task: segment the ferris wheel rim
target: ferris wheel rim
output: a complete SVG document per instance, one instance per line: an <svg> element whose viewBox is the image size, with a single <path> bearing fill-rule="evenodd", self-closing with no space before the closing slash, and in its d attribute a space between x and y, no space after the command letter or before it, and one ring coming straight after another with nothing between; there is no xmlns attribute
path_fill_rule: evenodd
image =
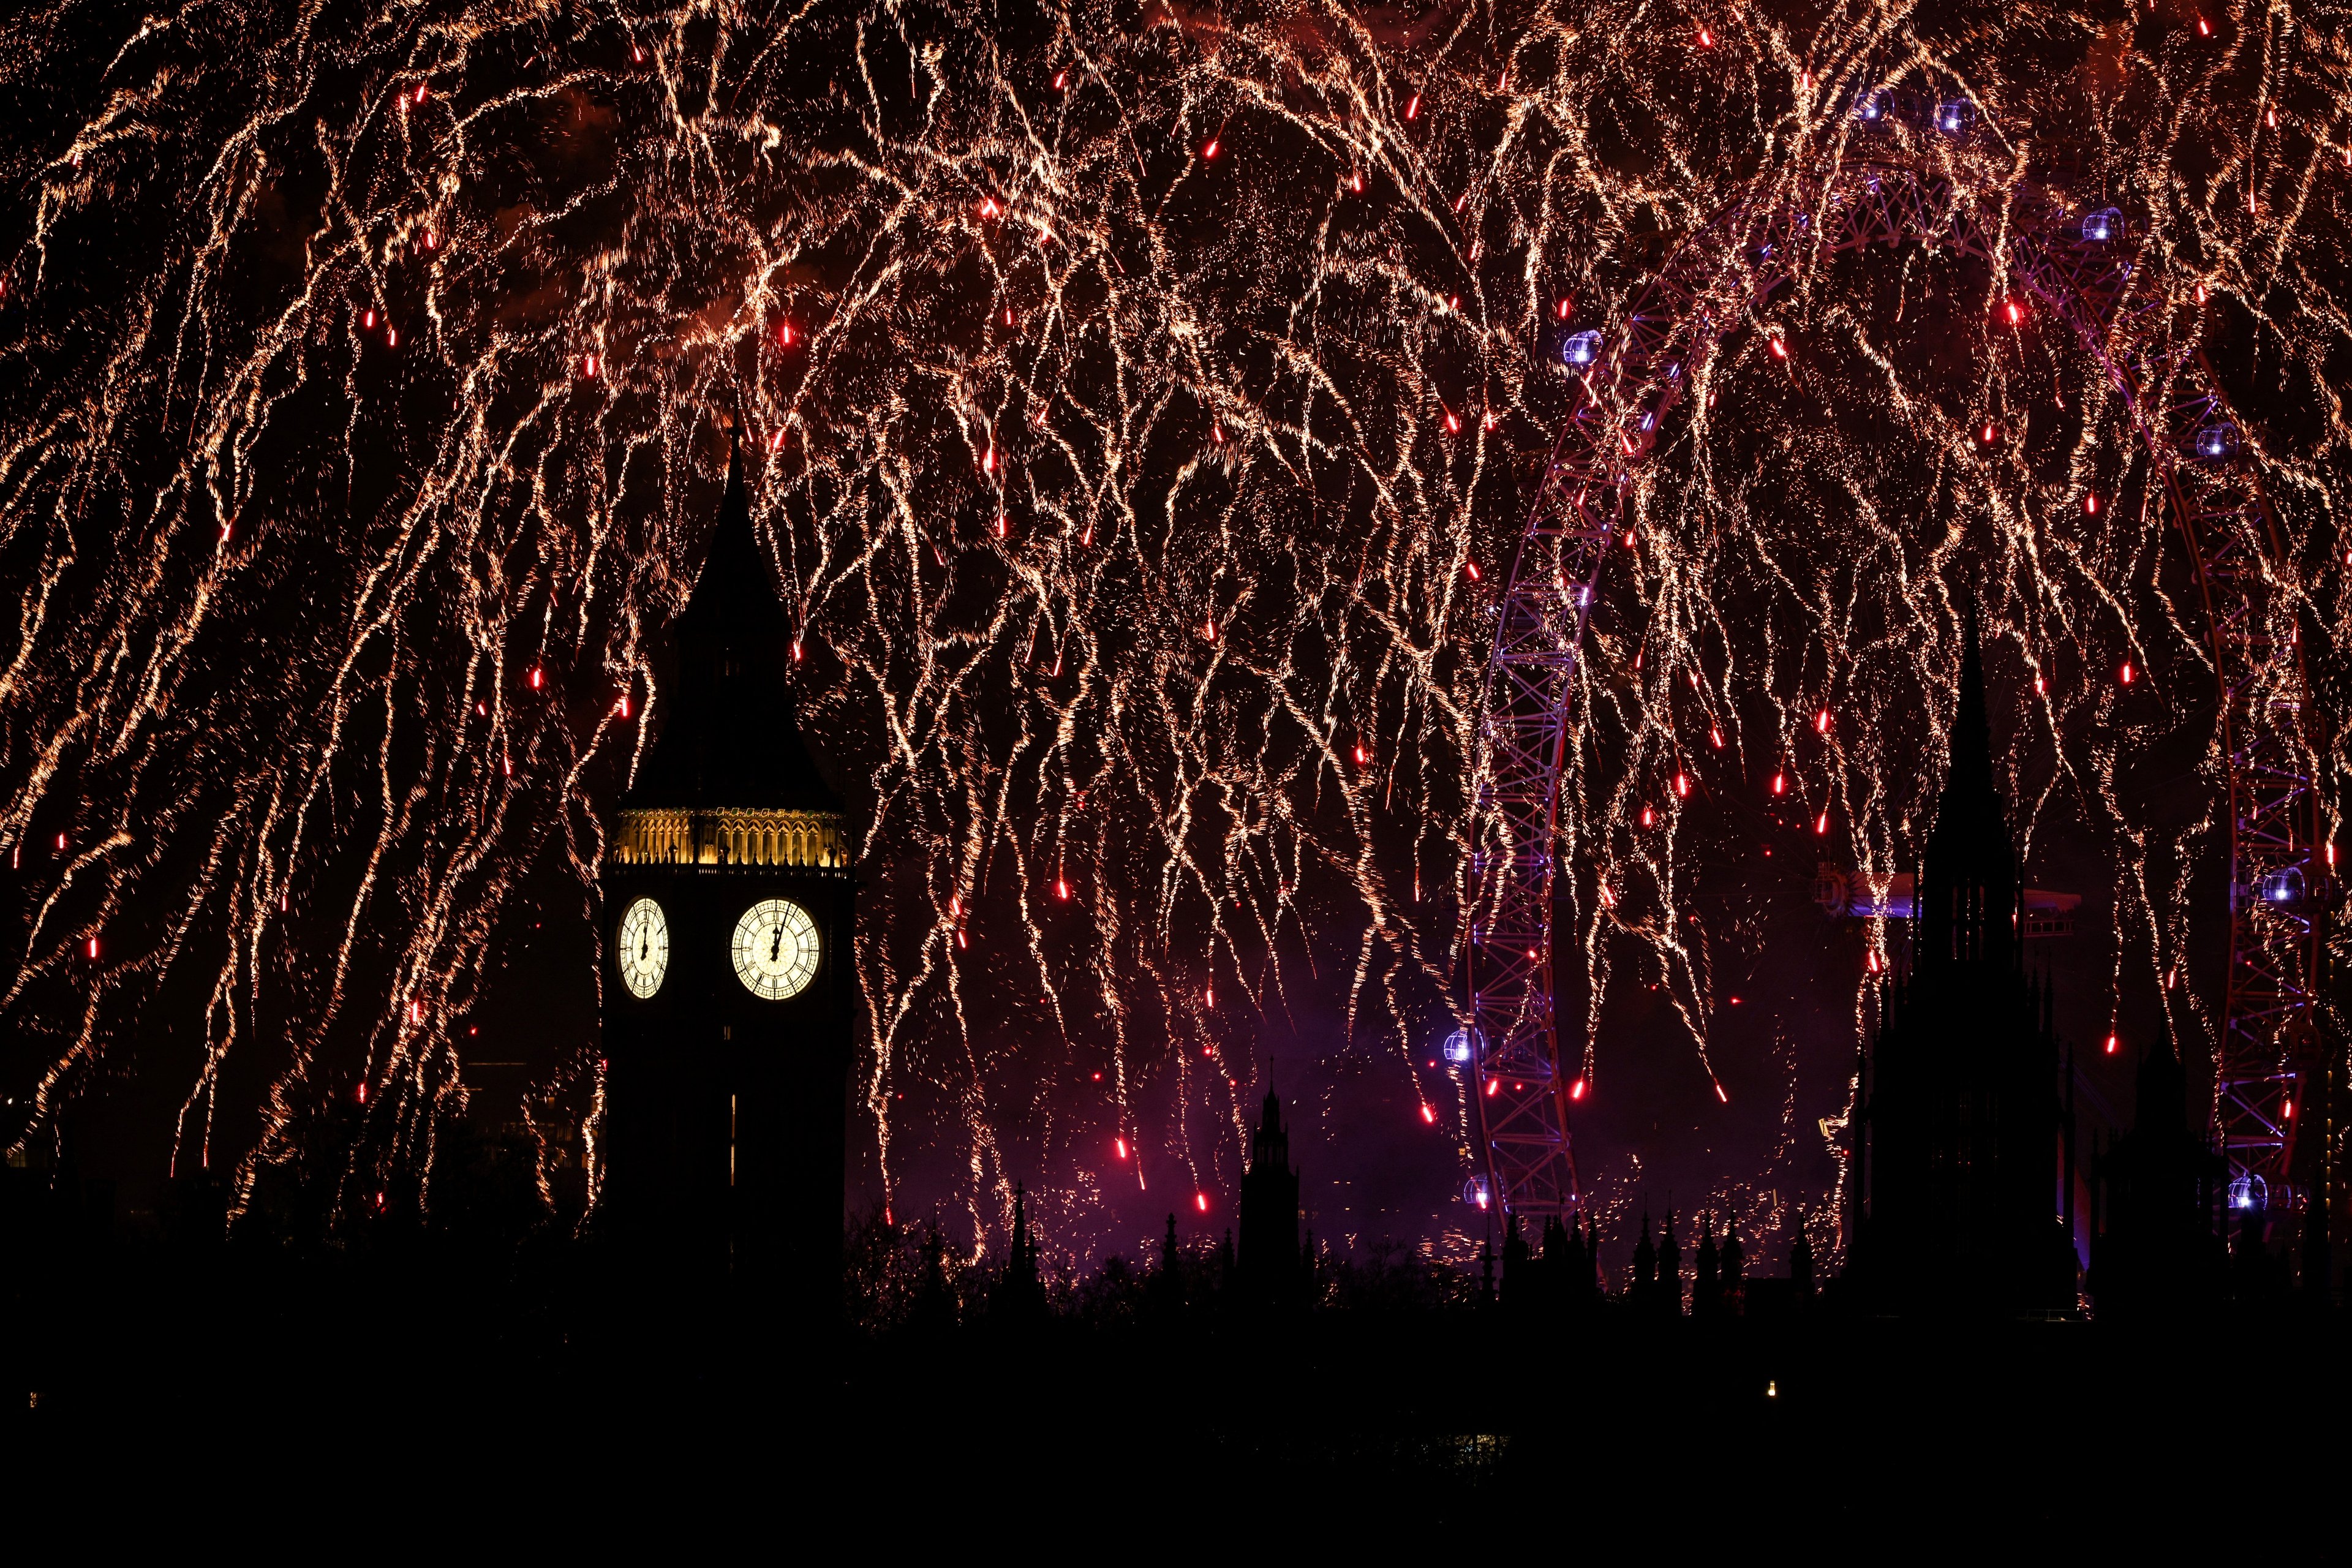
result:
<svg viewBox="0 0 2352 1568"><path fill-rule="evenodd" d="M2324 922L2334 900L2332 868L2318 865L2316 768L2299 721L2311 689L2299 637L2263 669L2272 707L2239 724L2230 628L2281 614L2280 603L2253 605L2249 574L2230 571L2235 603L2216 603L2216 552L2181 483L2209 422L2185 439L2172 421L2200 405L2219 420L2229 407L2196 331L2137 269L2147 247L2118 259L2128 226L2112 205L2081 215L2038 185L2007 187L2002 237L1994 241L1948 179L1911 160L1855 159L1797 182L1809 203L1758 201L1772 182L1766 174L1680 241L1642 286L1617 328L1606 381L1588 376L1538 479L1537 497L1496 590L1496 627L1484 672L1472 799L1471 914L1465 959L1483 1185L1475 1185L1488 1217L1573 1214L1581 1205L1568 1125L1570 1079L1559 1048L1551 957L1559 793L1585 638L1629 491L1697 368L1738 327L1710 315L1730 273L1749 300L1764 298L1796 276L1796 258L1915 240L1980 255L2065 321L2116 387L2198 583L2220 695L2216 740L2229 773L2231 902L2227 984L2214 1049L2213 1128L2238 1185L2294 1201L2293 1100L2307 1066L2297 1059L2313 1015ZM2290 848L2273 876L2296 875L2298 926L2283 941L2260 884L2249 898L2252 746L2263 741L2284 759L2263 763L2273 785L2259 809ZM2255 462L2232 445L2227 453L2266 570L2284 562L2284 543ZM1546 621L1563 629L1545 679L1529 683L1514 637ZM1517 797L1498 810L1496 774L1522 774L1548 751L1538 810L1522 778ZM1713 263L1714 289L1686 288L1679 277L1694 258ZM2199 383L2189 398L2156 406L2186 364ZM1551 576L1530 590L1527 566L1549 542ZM2035 205L2031 225L2007 226L2020 200ZM1486 924L1516 910L1517 927ZM1530 725L1530 700L1550 710ZM1657 314L1678 298L1685 314Z"/></svg>

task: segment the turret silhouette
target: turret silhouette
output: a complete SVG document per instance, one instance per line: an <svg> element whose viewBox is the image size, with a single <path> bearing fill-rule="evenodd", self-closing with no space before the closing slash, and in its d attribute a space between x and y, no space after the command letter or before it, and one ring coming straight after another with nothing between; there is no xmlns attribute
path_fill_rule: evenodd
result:
<svg viewBox="0 0 2352 1568"><path fill-rule="evenodd" d="M1240 1186L1237 1284L1244 1304L1258 1307L1289 1306L1301 1298L1299 1219L1299 1174L1289 1163L1287 1135L1277 1095L1269 1088L1263 1102L1260 1121L1253 1138L1251 1162Z"/></svg>
<svg viewBox="0 0 2352 1568"><path fill-rule="evenodd" d="M1013 1236L1007 1260L990 1303L992 1316L1004 1323L1027 1324L1045 1316L1046 1301L1037 1249L1028 1226L1024 1188L1016 1183Z"/></svg>

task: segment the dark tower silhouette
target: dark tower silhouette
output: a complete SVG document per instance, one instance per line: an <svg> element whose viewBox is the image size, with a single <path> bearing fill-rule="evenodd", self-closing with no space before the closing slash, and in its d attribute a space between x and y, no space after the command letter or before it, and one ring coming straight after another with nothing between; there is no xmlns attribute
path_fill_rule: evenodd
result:
<svg viewBox="0 0 2352 1568"><path fill-rule="evenodd" d="M1642 1231L1633 1254L1629 1291L1633 1306L1645 1315L1654 1309L1658 1293L1658 1259L1656 1248L1652 1239L1650 1218L1645 1206L1643 1218Z"/></svg>
<svg viewBox="0 0 2352 1568"><path fill-rule="evenodd" d="M1025 1189L1016 1183L1012 1242L1005 1265L990 1300L991 1316L1003 1323L1027 1324L1044 1318L1047 1303L1036 1247L1026 1219Z"/></svg>
<svg viewBox="0 0 2352 1568"><path fill-rule="evenodd" d="M1694 1279L1690 1304L1694 1318L1713 1318L1720 1307L1719 1256L1712 1227L1712 1215L1702 1218L1701 1240L1696 1253Z"/></svg>
<svg viewBox="0 0 2352 1568"><path fill-rule="evenodd" d="M1719 1255L1719 1290L1723 1308L1728 1314L1737 1315L1743 1310L1746 1286L1744 1249L1737 1236L1736 1206L1727 1215L1726 1230Z"/></svg>
<svg viewBox="0 0 2352 1568"><path fill-rule="evenodd" d="M1163 1318L1172 1318L1181 1313L1185 1303L1185 1288L1181 1267L1176 1216L1172 1212L1168 1215L1159 1261L1147 1283L1147 1300L1153 1311Z"/></svg>
<svg viewBox="0 0 2352 1568"><path fill-rule="evenodd" d="M1531 1251L1524 1237L1518 1215L1514 1214L1507 1217L1503 1261L1502 1296L1505 1305L1517 1310L1532 1308L1540 1293L1537 1283Z"/></svg>
<svg viewBox="0 0 2352 1568"><path fill-rule="evenodd" d="M2003 804L1994 784L1981 658L1973 617L1966 628L1958 706L1951 733L1951 764L1917 880L1913 971L1906 981L1885 987L1858 1150L1866 1154L1867 1196L1849 1271L1879 1310L1987 1310L2001 1312L2070 1310L2075 1299L2074 1253L2060 1220L2058 1048L2021 964L2021 887Z"/></svg>
<svg viewBox="0 0 2352 1568"><path fill-rule="evenodd" d="M2221 1157L2189 1124L2187 1074L2167 1040L2144 1053L2137 1073L2134 1129L2111 1144L2095 1164L2097 1216L2089 1283L2095 1310L2103 1320L2146 1320L2196 1312L2219 1304L2226 1253L2216 1219L2224 1173Z"/></svg>
<svg viewBox="0 0 2352 1568"><path fill-rule="evenodd" d="M1675 1237L1675 1215L1671 1206L1662 1230L1657 1254L1657 1275L1654 1305L1659 1316L1679 1318L1684 1310L1683 1285L1679 1270L1681 1253Z"/></svg>
<svg viewBox="0 0 2352 1568"><path fill-rule="evenodd" d="M724 500L698 582L675 626L676 674L657 687L654 743L611 821L600 878L604 939L605 1174L600 1202L606 1228L634 1248L657 1255L661 1289L722 1279L778 1290L813 1315L835 1311L844 1212L846 1078L855 1031L854 899L848 824L800 737L789 689L792 627L752 522L740 451L730 454Z"/></svg>
<svg viewBox="0 0 2352 1568"><path fill-rule="evenodd" d="M1263 1102L1261 1120L1253 1139L1251 1163L1242 1180L1238 1218L1237 1284L1244 1302L1256 1306L1289 1305L1300 1296L1299 1174L1289 1163L1287 1139L1278 1098L1270 1088Z"/></svg>

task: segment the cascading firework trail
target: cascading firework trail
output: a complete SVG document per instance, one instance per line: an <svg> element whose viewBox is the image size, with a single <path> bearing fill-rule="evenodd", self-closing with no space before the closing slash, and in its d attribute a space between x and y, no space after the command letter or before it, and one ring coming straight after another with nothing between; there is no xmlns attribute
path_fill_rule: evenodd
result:
<svg viewBox="0 0 2352 1568"><path fill-rule="evenodd" d="M19 1148L50 1139L76 1098L130 1076L157 1100L156 1157L254 1173L290 1163L329 1102L364 1104L343 1203L424 1169L513 926L532 914L583 923L607 805L663 713L656 650L697 569L730 425L741 427L800 641L800 701L867 807L860 1093L877 1194L959 1201L989 1226L1017 1175L1056 1193L1064 1237L1128 1240L1153 1213L1227 1191L1269 1038L1360 1064L1441 1182L1467 1145L1466 1100L1429 1049L1459 1010L1469 773L1495 578L1573 390L1561 343L1612 321L1669 247L1758 181L1844 156L1856 92L1886 83L1966 95L2016 171L2057 167L2147 224L2174 288L2196 292L2286 532L2323 707L2341 707L2352 14L2336 6L1753 5L1263 8L227 4L157 12L66 2L0 23L11 121L0 310L0 556L21 606L0 679L0 843L16 876L5 1080ZM1562 853L1607 868L1611 896L1560 916L1594 1086L1664 1050L1722 1094L1718 1005L1761 972L1794 892L1752 875L1771 833L1880 874L1916 854L1964 608L1985 620L2024 830L2091 845L2112 868L2101 1009L2196 1036L2216 817L2200 630L2166 580L2168 541L2119 408L2077 348L2008 319L1983 268L1911 252L1865 260L1758 306L1644 486L1580 693ZM1717 1184L1773 1226L1825 1187L1813 1120L1837 1114L1857 1016L1858 958L1800 1070L1796 1007L1740 1068L1768 1121ZM594 1130L593 1042L541 1041L534 1106ZM1632 1202L1644 1151L1588 1172L1605 1205ZM1639 992L1671 1014L1611 1035L1609 1007ZM2332 802L2346 758L2333 722L2313 729Z"/></svg>

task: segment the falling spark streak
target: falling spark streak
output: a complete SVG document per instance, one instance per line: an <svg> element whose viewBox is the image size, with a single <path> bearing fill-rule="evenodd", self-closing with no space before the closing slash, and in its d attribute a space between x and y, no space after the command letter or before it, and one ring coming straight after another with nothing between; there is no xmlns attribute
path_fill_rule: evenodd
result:
<svg viewBox="0 0 2352 1568"><path fill-rule="evenodd" d="M2112 68L2034 61L2041 13L1937 35L1907 5L1833 4L1805 48L1750 6L1670 37L1626 4L1593 7L1572 32L1529 6L1459 35L1314 9L1257 23L1158 13L1139 30L1063 9L1027 57L954 5L819 5L781 18L734 0L684 13L478 6L385 14L357 37L230 24L236 49L143 26L85 57L34 45L115 25L77 0L39 0L0 30L8 80L79 113L11 153L14 252L0 255L0 542L24 605L0 679L0 821L21 896L9 1091L35 1098L31 1140L160 1005L189 1008L188 1048L142 1053L249 1185L347 1096L383 1134L346 1202L373 1205L461 1097L462 1032L541 872L588 891L603 847L596 826L669 700L655 660L701 557L730 418L754 431L756 510L795 624L799 698L866 812L861 1103L882 1188L954 1189L979 1227L999 1225L1014 1173L1071 1194L1060 1234L1108 1235L1108 1202L1076 1177L1104 1149L1196 1172L1196 1209L1240 1151L1252 1088L1223 1071L1270 1020L1330 1017L1332 1045L1402 1075L1454 1013L1470 846L1462 810L1493 609L1474 559L1507 560L1552 436L1617 370L1560 363L1572 317L1617 343L1655 241L1706 224L1756 169L1849 155L1839 106L1884 83L1827 39L1886 37L1889 81L1967 81L2019 153L2074 156L2158 252L2200 258L2175 302L2218 303L2274 398L2324 411L2348 342L2342 132L2268 116L2256 161L2229 106L2346 102L2346 65L2323 48L2250 52L2150 30ZM2030 647L2037 695L2008 766L2054 752L2030 811L2077 810L2118 857L2116 929L2167 960L2189 940L2188 870L2211 825L2159 826L2120 791L2105 669L2131 650L2158 692L2195 640L2147 580L2167 542L2099 368L1979 292L1949 316L1965 374L1935 368L1816 258L1708 363L1673 421L1609 432L1652 468L1609 565L1570 750L1559 851L1574 905L1556 959L1593 1020L1626 963L1663 971L1704 1059L1702 942L1682 934L1716 816L1643 799L1758 799L1747 753L1788 759L1769 795L1873 876L1915 854L1937 779L1960 601L1973 603L2008 681ZM2285 509L2295 599L2343 649L2342 565L2326 520L2352 500L2340 412L2250 439ZM593 1166L603 1068L585 1041L541 1062L533 1116ZM1083 1111L1048 1094L1103 1068ZM1596 1035L1570 1096L1621 1047ZM1240 1005L1215 1009L1210 974L1241 977ZM1869 408L1867 440L1829 415Z"/></svg>

